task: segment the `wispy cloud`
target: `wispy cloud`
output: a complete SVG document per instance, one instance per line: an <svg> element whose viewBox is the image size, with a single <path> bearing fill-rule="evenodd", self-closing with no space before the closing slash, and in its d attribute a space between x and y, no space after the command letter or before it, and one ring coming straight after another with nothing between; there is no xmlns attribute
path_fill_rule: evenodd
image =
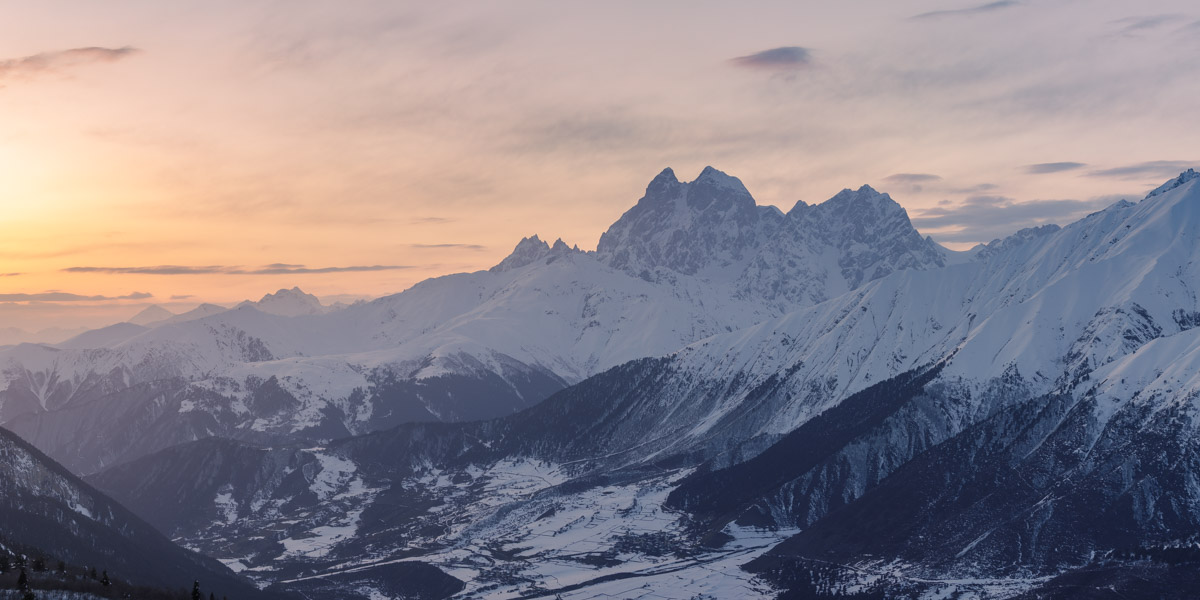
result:
<svg viewBox="0 0 1200 600"><path fill-rule="evenodd" d="M132 250L136 252L149 251L159 247L155 243L140 241L123 241L119 242L105 241L65 247L55 247L56 243L62 242L62 236L36 236L17 239L6 239L0 250L0 259L36 259L57 258L83 254L95 254L105 250ZM173 247L178 248L196 246L195 242L184 240L173 241ZM118 234L105 232L99 238L117 238Z"/></svg>
<svg viewBox="0 0 1200 600"><path fill-rule="evenodd" d="M942 233L933 233L935 239L945 242L984 242L1008 235L1023 228L1053 223L1066 224L1111 204L1116 200L1108 196L1082 200L1067 199L1018 201L1004 196L981 195L969 197L959 205L943 205L914 211L912 222L918 228L924 230L950 230Z"/></svg>
<svg viewBox="0 0 1200 600"><path fill-rule="evenodd" d="M11 272L9 273L0 273L0 277L11 277L23 275L25 273L17 272Z"/></svg>
<svg viewBox="0 0 1200 600"><path fill-rule="evenodd" d="M1185 16L1177 14L1161 14L1157 15L1135 16L1116 20L1112 22L1120 28L1116 34L1130 36L1151 30L1157 29L1163 26L1181 22L1187 19Z"/></svg>
<svg viewBox="0 0 1200 600"><path fill-rule="evenodd" d="M230 267L212 266L191 266L161 265L160 266L138 267L107 267L81 266L62 269L64 272L77 273L133 274L174 275L214 274L227 272Z"/></svg>
<svg viewBox="0 0 1200 600"><path fill-rule="evenodd" d="M884 177L885 181L896 183L927 183L941 180L942 177L932 174L910 173L899 173Z"/></svg>
<svg viewBox="0 0 1200 600"><path fill-rule="evenodd" d="M674 122L668 119L649 117L625 107L594 111L580 111L573 107L566 108L531 118L513 127L509 143L514 150L525 152L548 153L591 154L648 145L659 144L673 137Z"/></svg>
<svg viewBox="0 0 1200 600"><path fill-rule="evenodd" d="M983 192L991 191L997 189L999 186L993 183L980 183L974 185L952 188L945 190L946 191L953 194L979 194ZM943 201L944 202L949 203L948 199Z"/></svg>
<svg viewBox="0 0 1200 600"><path fill-rule="evenodd" d="M170 300L186 300L196 297L191 294L181 294L179 295L174 295L170 296Z"/></svg>
<svg viewBox="0 0 1200 600"><path fill-rule="evenodd" d="M1074 162L1052 162L1048 163L1038 163L1025 166L1025 172L1031 174L1047 174L1079 169L1088 166L1084 163Z"/></svg>
<svg viewBox="0 0 1200 600"><path fill-rule="evenodd" d="M76 273L168 275L207 275L211 274L230 275L271 275L294 274L315 274L349 272L367 272L408 269L414 267L407 265L375 265L332 267L309 267L302 265L275 263L258 267L224 266L216 265L196 266L165 265L130 267L110 267L80 266L61 269L65 272Z"/></svg>
<svg viewBox="0 0 1200 600"><path fill-rule="evenodd" d="M758 52L750 55L738 57L731 59L734 64L742 67L781 70L791 70L809 66L812 62L812 53L809 49L797 46L787 46L774 48Z"/></svg>
<svg viewBox="0 0 1200 600"><path fill-rule="evenodd" d="M884 181L891 185L902 186L908 191L915 192L919 192L923 191L925 185L942 180L942 177L933 174L917 173L897 173L885 177Z"/></svg>
<svg viewBox="0 0 1200 600"><path fill-rule="evenodd" d="M37 293L16 293L0 294L0 302L67 302L90 301L135 300L153 298L152 294L144 292L134 292L121 296L85 295L56 291Z"/></svg>
<svg viewBox="0 0 1200 600"><path fill-rule="evenodd" d="M118 48L92 47L84 47L40 53L23 57L0 60L0 82L7 79L30 78L45 74L58 72L83 65L102 62L114 62L139 52L136 48L127 46Z"/></svg>
<svg viewBox="0 0 1200 600"><path fill-rule="evenodd" d="M453 222L455 219L443 217L430 216L426 217L417 217L410 219L410 223L419 225L424 224L443 224Z"/></svg>
<svg viewBox="0 0 1200 600"><path fill-rule="evenodd" d="M414 243L409 246L415 249L463 249L477 251L487 250L485 246L476 244L453 243L427 244Z"/></svg>
<svg viewBox="0 0 1200 600"><path fill-rule="evenodd" d="M414 267L408 265L368 265L364 266L329 267L315 268L300 266L270 266L261 269L251 270L232 274L312 274L346 272L368 272L409 269Z"/></svg>
<svg viewBox="0 0 1200 600"><path fill-rule="evenodd" d="M1000 0L985 4L968 8L939 10L914 15L911 19L931 19L948 17L969 16L992 12L1003 9L1019 5L1021 3L1015 0Z"/></svg>
<svg viewBox="0 0 1200 600"><path fill-rule="evenodd" d="M1152 177L1170 178L1190 168L1196 167L1199 163L1195 161L1157 160L1092 171L1087 174L1092 177L1105 177L1125 179L1140 179Z"/></svg>

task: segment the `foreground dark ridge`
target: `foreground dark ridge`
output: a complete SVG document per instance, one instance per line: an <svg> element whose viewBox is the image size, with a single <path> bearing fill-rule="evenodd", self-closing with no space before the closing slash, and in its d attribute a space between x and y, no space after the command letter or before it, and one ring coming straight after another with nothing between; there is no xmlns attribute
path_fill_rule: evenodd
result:
<svg viewBox="0 0 1200 600"><path fill-rule="evenodd" d="M112 579L134 585L171 590L189 588L194 580L202 580L207 590L233 598L272 598L234 575L217 561L181 548L129 511L75 476L24 441L6 430L0 429L0 540L7 548L28 550L72 565L94 567L107 571Z"/></svg>

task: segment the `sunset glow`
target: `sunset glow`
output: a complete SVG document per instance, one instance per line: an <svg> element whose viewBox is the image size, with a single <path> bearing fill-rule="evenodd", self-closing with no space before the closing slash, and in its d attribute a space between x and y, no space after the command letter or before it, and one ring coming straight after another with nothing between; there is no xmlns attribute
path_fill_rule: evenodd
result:
<svg viewBox="0 0 1200 600"><path fill-rule="evenodd" d="M843 188L871 184L903 204L921 232L960 250L1036 223L1068 222L1123 197L1136 198L1200 158L1188 131L1198 118L1200 15L1191 2L997 2L986 11L936 2L853 4L766 2L744 5L693 2L564 4L559 2L451 3L141 3L27 3L0 28L0 295L0 327L70 328L119 322L152 302L179 312L202 302L231 303L295 285L330 302L392 294L430 276L489 268L531 233L592 249L605 228L633 204L657 171L669 165L686 180L710 164L742 179L759 202L789 209L797 200L819 203ZM81 299L54 299L50 292L72 293Z"/></svg>

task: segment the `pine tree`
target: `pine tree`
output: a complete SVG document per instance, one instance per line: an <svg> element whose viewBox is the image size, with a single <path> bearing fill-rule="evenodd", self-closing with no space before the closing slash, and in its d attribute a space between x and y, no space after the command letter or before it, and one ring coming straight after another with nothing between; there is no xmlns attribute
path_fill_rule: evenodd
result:
<svg viewBox="0 0 1200 600"><path fill-rule="evenodd" d="M195 579L191 597L194 600L202 600L202 595L200 589L200 585L197 579L196 581Z"/></svg>
<svg viewBox="0 0 1200 600"><path fill-rule="evenodd" d="M103 572L102 578L100 582L102 586L107 586L105 587L112 585L108 577L106 569Z"/></svg>
<svg viewBox="0 0 1200 600"><path fill-rule="evenodd" d="M59 560L57 564L57 571L61 574L65 574L67 569L64 560Z"/></svg>
<svg viewBox="0 0 1200 600"><path fill-rule="evenodd" d="M11 568L10 559L7 554L2 554L0 557L0 573L7 573Z"/></svg>
<svg viewBox="0 0 1200 600"><path fill-rule="evenodd" d="M214 593L210 592L209 600L215 600L215 596Z"/></svg>
<svg viewBox="0 0 1200 600"><path fill-rule="evenodd" d="M24 568L22 568L19 575L18 579L17 584L19 590L24 591L28 590L28 580L26 572Z"/></svg>
<svg viewBox="0 0 1200 600"><path fill-rule="evenodd" d="M98 574L94 566L92 567L91 567L88 575L91 579L96 580L98 579Z"/></svg>
<svg viewBox="0 0 1200 600"><path fill-rule="evenodd" d="M32 567L33 571L38 572L42 572L46 571L46 562L44 556L39 555L38 557L33 560Z"/></svg>

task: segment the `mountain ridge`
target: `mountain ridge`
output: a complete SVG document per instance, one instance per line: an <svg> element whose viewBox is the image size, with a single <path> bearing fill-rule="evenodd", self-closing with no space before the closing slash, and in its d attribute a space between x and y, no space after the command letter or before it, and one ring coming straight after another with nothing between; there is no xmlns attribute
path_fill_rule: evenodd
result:
<svg viewBox="0 0 1200 600"><path fill-rule="evenodd" d="M591 578L586 593L621 594L605 577L644 577L652 589L721 595L735 582L763 598L791 588L799 595L816 577L861 590L884 584L910 595L966 593L997 599L1034 591L1048 579L1101 568L1138 569L1120 557L1191 543L1200 520L1200 452L1196 446L1200 304L1187 282L1200 279L1200 185L1191 180L1135 203L1120 202L1065 227L1020 231L967 262L929 270L903 270L872 280L853 292L737 330L705 338L659 357L628 362L577 383L517 415L478 423L409 424L332 443L302 459L332 465L378 491L371 501L349 501L331 518L308 512L293 534L335 525L354 528L355 535L324 547L322 560L276 555L266 548L241 557L269 581L304 568L335 572L338 561L369 560L364 552L421 546L421 559L441 566L473 564L470 579L485 581L502 571L515 578L507 591L530 585L553 587L564 576ZM202 534L207 550L226 557L243 534L278 521L247 504L239 523L216 524ZM811 461L786 460L804 427L800 446L829 434ZM286 502L294 492L271 486L243 493ZM877 545L871 532L881 507L894 509ZM152 454L140 470L169 473L171 460ZM138 470L102 473L114 485ZM694 556L701 565L668 562L667 556ZM678 578L646 574L670 564ZM732 503L720 499L730 491L746 494ZM524 548L518 554L496 554L494 548ZM751 559L754 578L736 568ZM392 513L397 504L429 507ZM740 477L763 484L729 485Z"/></svg>
<svg viewBox="0 0 1200 600"><path fill-rule="evenodd" d="M800 306L812 305L899 269L939 267L944 255L914 230L902 209L889 198L865 187L787 216L772 207L758 206L740 181L709 167L694 182L680 183L668 169L654 179L641 199L607 231L595 253L529 236L492 270L428 279L401 293L336 309L293 287L228 310L199 308L139 331L128 328L80 336L61 352L0 351L0 420L83 473L196 437L219 435L263 443L319 443L334 436L368 432L408 419L453 421L497 417L531 406L558 389L633 358L666 353L702 338L747 327ZM96 419L119 429L131 422L153 435L122 431L115 446L91 433ZM885 244L873 249L861 242L874 227ZM261 401L262 381L278 390L279 401ZM853 215L859 205L873 208L864 219Z"/></svg>

